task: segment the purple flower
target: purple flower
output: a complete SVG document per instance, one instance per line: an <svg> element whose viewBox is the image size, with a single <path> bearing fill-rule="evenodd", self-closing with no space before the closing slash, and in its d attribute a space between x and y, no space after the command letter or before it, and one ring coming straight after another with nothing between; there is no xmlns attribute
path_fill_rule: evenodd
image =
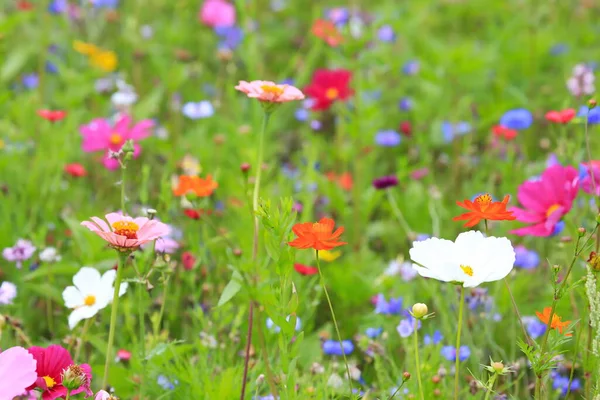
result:
<svg viewBox="0 0 600 400"><path fill-rule="evenodd" d="M180 246L177 241L169 237L161 237L155 241L155 251L158 253L171 254L175 253Z"/></svg>
<svg viewBox="0 0 600 400"><path fill-rule="evenodd" d="M455 362L456 358L456 350L454 346L444 346L441 350L441 355L449 361ZM459 361L465 361L471 354L470 350L468 346L461 346L459 349Z"/></svg>
<svg viewBox="0 0 600 400"><path fill-rule="evenodd" d="M327 11L326 14L327 19L331 20L334 24L338 25L345 25L349 21L350 15L348 8L342 7L336 7L338 8L333 8Z"/></svg>
<svg viewBox="0 0 600 400"><path fill-rule="evenodd" d="M521 130L527 129L532 125L533 121L533 115L529 110L521 108L507 111L500 119L500 125L510 129Z"/></svg>
<svg viewBox="0 0 600 400"><path fill-rule="evenodd" d="M117 7L119 2L119 0L96 0L92 1L94 8L106 8L113 9Z"/></svg>
<svg viewBox="0 0 600 400"><path fill-rule="evenodd" d="M390 25L384 25L378 29L377 35L380 41L385 42L394 42L396 39L396 35L393 29Z"/></svg>
<svg viewBox="0 0 600 400"><path fill-rule="evenodd" d="M16 285L10 282L6 281L0 285L0 305L7 305L12 304L13 300L17 294L17 289Z"/></svg>
<svg viewBox="0 0 600 400"><path fill-rule="evenodd" d="M534 250L530 250L526 248L526 247L522 245L517 245L519 246L514 247L516 257L514 265L521 268L526 269L532 269L538 266L540 261L540 257Z"/></svg>
<svg viewBox="0 0 600 400"><path fill-rule="evenodd" d="M404 111L410 111L413 107L413 103L411 99L407 97L405 97L401 99L399 103L399 108Z"/></svg>
<svg viewBox="0 0 600 400"><path fill-rule="evenodd" d="M329 355L338 356L342 356L344 352L347 355L351 354L354 350L354 346L351 340L342 340L343 350L338 341L334 340L326 340L322 345L324 354Z"/></svg>
<svg viewBox="0 0 600 400"><path fill-rule="evenodd" d="M213 29L217 35L221 40L219 44L219 48L222 49L235 50L240 44L242 40L244 35L242 29L236 26L218 26Z"/></svg>
<svg viewBox="0 0 600 400"><path fill-rule="evenodd" d="M410 61L406 62L402 68L403 73L410 76L413 75L417 74L419 72L420 66L419 62L412 60L414 61Z"/></svg>
<svg viewBox="0 0 600 400"><path fill-rule="evenodd" d="M447 121L443 121L441 127L441 128L445 143L448 143L454 140L457 136L461 136L467 134L472 130L471 126L468 122L464 122L452 123Z"/></svg>
<svg viewBox="0 0 600 400"><path fill-rule="evenodd" d="M378 337L383 331L383 328L367 328L366 331L366 336L372 339L374 339Z"/></svg>
<svg viewBox="0 0 600 400"><path fill-rule="evenodd" d="M30 73L32 74L27 74L22 77L22 82L25 88L30 89L34 89L38 87L39 82L39 78L37 74L35 73Z"/></svg>
<svg viewBox="0 0 600 400"><path fill-rule="evenodd" d="M171 381L170 379L163 375L159 375L157 378L157 384L166 390L172 390L176 388L174 387L180 383L176 380Z"/></svg>
<svg viewBox="0 0 600 400"><path fill-rule="evenodd" d="M400 324L396 328L400 336L403 338L409 337L413 333L414 329L414 324L409 318L401 320Z"/></svg>
<svg viewBox="0 0 600 400"><path fill-rule="evenodd" d="M298 121L302 121L303 122L309 119L310 114L308 110L303 108L300 108L295 111L295 117Z"/></svg>
<svg viewBox="0 0 600 400"><path fill-rule="evenodd" d="M53 14L60 14L66 12L68 7L68 3L67 0L55 0L50 3L48 7L48 11Z"/></svg>
<svg viewBox="0 0 600 400"><path fill-rule="evenodd" d="M403 280L407 282L413 280L418 274L418 273L413 267L411 262L408 261L404 262L400 265L400 274Z"/></svg>
<svg viewBox="0 0 600 400"><path fill-rule="evenodd" d="M373 180L373 186L377 189L386 189L398 185L398 178L394 175L390 175L388 176L384 176Z"/></svg>
<svg viewBox="0 0 600 400"><path fill-rule="evenodd" d="M386 147L395 147L401 143L401 135L397 132L393 130L384 130L378 132L375 137L375 141L378 145Z"/></svg>
<svg viewBox="0 0 600 400"><path fill-rule="evenodd" d="M390 298L390 302L387 302L383 294L379 294L377 297L375 307L376 305L375 312L376 314L393 315L399 315L402 310L402 297L396 298Z"/></svg>
<svg viewBox="0 0 600 400"><path fill-rule="evenodd" d="M598 196L600 195L600 168L594 164L591 168L587 166L582 164L579 168L580 186L582 190L586 193L593 195Z"/></svg>
<svg viewBox="0 0 600 400"><path fill-rule="evenodd" d="M534 339L541 337L545 332L546 328L546 324L542 323L538 318L534 317L523 317L523 324L524 324L529 336Z"/></svg>
<svg viewBox="0 0 600 400"><path fill-rule="evenodd" d="M8 261L12 262L16 262L16 267L20 269L22 266L22 262L28 259L32 256L36 249L31 242L23 239L19 239L13 247L5 248L2 253L4 258Z"/></svg>
<svg viewBox="0 0 600 400"><path fill-rule="evenodd" d="M600 107L596 107L590 110L589 111L588 106L581 106L577 115L580 117L586 117L587 115L588 123L591 124L599 124L600 122Z"/></svg>
<svg viewBox="0 0 600 400"><path fill-rule="evenodd" d="M440 343L443 339L443 336L439 330L436 330L433 335L425 335L423 340L425 345L432 345L430 344L436 345Z"/></svg>
<svg viewBox="0 0 600 400"><path fill-rule="evenodd" d="M320 121L316 120L312 120L310 123L311 128L314 130L320 130L322 126L322 123Z"/></svg>

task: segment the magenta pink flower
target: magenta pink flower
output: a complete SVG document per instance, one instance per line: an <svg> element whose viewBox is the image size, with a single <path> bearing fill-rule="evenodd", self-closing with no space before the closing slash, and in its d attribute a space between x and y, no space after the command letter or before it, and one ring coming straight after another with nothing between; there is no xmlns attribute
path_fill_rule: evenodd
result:
<svg viewBox="0 0 600 400"><path fill-rule="evenodd" d="M11 347L0 354L0 399L11 399L24 393L26 388L33 384L36 380L38 376L36 372L36 367L37 363L33 356L25 349L21 347Z"/></svg>
<svg viewBox="0 0 600 400"><path fill-rule="evenodd" d="M595 161L595 160L590 163L582 163L580 170L580 177L581 181L580 184L581 188L585 193L597 196L600 196L600 161Z"/></svg>
<svg viewBox="0 0 600 400"><path fill-rule="evenodd" d="M280 85L270 81L263 81L258 80L250 82L240 81L239 84L234 88L245 93L248 97L257 99L264 102L279 103L305 99L305 95L296 87L286 84Z"/></svg>
<svg viewBox="0 0 600 400"><path fill-rule="evenodd" d="M149 120L143 120L131 127L132 121L128 115L123 114L113 126L108 120L102 119L94 119L88 124L80 127L80 131L83 137L82 149L86 152L91 152L104 151L105 153L103 160L105 167L109 169L115 169L119 167L119 161L109 157L109 151L118 152L127 140L134 140L134 157L138 156L141 150L137 142L147 137L151 134L150 130L154 125L153 121Z"/></svg>
<svg viewBox="0 0 600 400"><path fill-rule="evenodd" d="M234 25L236 21L236 11L234 6L225 0L206 0L203 4L198 17L202 23L210 27L230 27Z"/></svg>
<svg viewBox="0 0 600 400"><path fill-rule="evenodd" d="M97 217L90 217L93 222L87 221L80 222L81 224L108 242L110 246L120 251L129 251L134 250L144 244L155 240L170 233L170 228L164 223L144 217L133 218L114 212L106 215L105 217L109 224Z"/></svg>
<svg viewBox="0 0 600 400"><path fill-rule="evenodd" d="M570 166L553 165L545 170L539 179L524 182L518 189L517 199L525 208L512 207L508 210L513 212L517 220L532 225L515 230L510 233L522 236L529 235L533 236L546 237L553 234L558 223L564 215L570 211L572 204L578 193L578 173L576 169Z"/></svg>

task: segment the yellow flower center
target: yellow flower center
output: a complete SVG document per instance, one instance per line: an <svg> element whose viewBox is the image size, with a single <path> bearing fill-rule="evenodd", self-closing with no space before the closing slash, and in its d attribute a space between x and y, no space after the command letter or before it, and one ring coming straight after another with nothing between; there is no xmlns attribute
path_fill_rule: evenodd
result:
<svg viewBox="0 0 600 400"><path fill-rule="evenodd" d="M123 142L123 138L120 134L116 133L112 133L110 137L110 143L114 145L118 145L122 143Z"/></svg>
<svg viewBox="0 0 600 400"><path fill-rule="evenodd" d="M561 205L559 204L552 204L548 209L546 213L546 217L548 217L555 212L555 211L561 207Z"/></svg>
<svg viewBox="0 0 600 400"><path fill-rule="evenodd" d="M262 85L261 88L264 92L275 95L276 96L280 96L282 93L283 95L284 90L282 87L274 85Z"/></svg>
<svg viewBox="0 0 600 400"><path fill-rule="evenodd" d="M469 266L460 265L460 267L466 275L470 276L471 278L473 275L473 269Z"/></svg>
<svg viewBox="0 0 600 400"><path fill-rule="evenodd" d="M137 239L137 231L139 230L139 226L135 223L131 221L118 221L112 224L115 234L127 237L129 239Z"/></svg>
<svg viewBox="0 0 600 400"><path fill-rule="evenodd" d="M491 195L486 193L475 198L474 203L478 205L480 207L481 211L485 211L492 202L493 199L492 199Z"/></svg>
<svg viewBox="0 0 600 400"><path fill-rule="evenodd" d="M43 378L46 384L47 388L49 388L49 389L55 386L56 384L56 383L52 377L48 376L44 376Z"/></svg>
<svg viewBox="0 0 600 400"><path fill-rule="evenodd" d="M84 300L84 304L87 306L93 306L96 302L96 297L92 295L87 295Z"/></svg>
<svg viewBox="0 0 600 400"><path fill-rule="evenodd" d="M325 97L330 100L335 100L339 95L339 91L335 88L330 88L326 90Z"/></svg>

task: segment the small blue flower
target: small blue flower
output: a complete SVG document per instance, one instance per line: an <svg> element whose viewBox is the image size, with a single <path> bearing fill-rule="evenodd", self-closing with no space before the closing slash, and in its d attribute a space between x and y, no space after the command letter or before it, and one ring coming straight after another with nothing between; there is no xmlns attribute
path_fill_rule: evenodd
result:
<svg viewBox="0 0 600 400"><path fill-rule="evenodd" d="M569 49L568 45L567 45L563 43L558 43L551 47L549 53L550 51L550 54L555 56L560 55L567 52Z"/></svg>
<svg viewBox="0 0 600 400"><path fill-rule="evenodd" d="M532 339L536 339L540 337L545 333L546 329L546 324L542 323L538 318L534 317L524 317L523 322L529 335Z"/></svg>
<svg viewBox="0 0 600 400"><path fill-rule="evenodd" d="M377 30L377 35L380 41L385 42L389 42L387 43L394 42L396 39L396 35L391 25L385 25L381 27Z"/></svg>
<svg viewBox="0 0 600 400"><path fill-rule="evenodd" d="M375 314L394 315L400 315L402 308L402 302L403 302L401 297L395 298L390 298L389 303L385 298L384 294L378 294L375 307Z"/></svg>
<svg viewBox="0 0 600 400"><path fill-rule="evenodd" d="M454 346L444 346L441 350L441 355L449 361L455 362L456 358L456 350ZM459 349L459 361L465 361L471 354L470 350L468 346L461 346Z"/></svg>
<svg viewBox="0 0 600 400"><path fill-rule="evenodd" d="M422 241L427 239L431 237L431 235L423 233L419 234L417 234L416 241Z"/></svg>
<svg viewBox="0 0 600 400"><path fill-rule="evenodd" d="M523 130L528 128L532 125L533 121L533 115L529 110L525 109L515 109L506 112L500 119L500 125L510 129Z"/></svg>
<svg viewBox="0 0 600 400"><path fill-rule="evenodd" d="M564 230L565 226L565 223L562 219L561 221L557 222L552 233L552 236L556 236L560 234Z"/></svg>
<svg viewBox="0 0 600 400"><path fill-rule="evenodd" d="M418 61L409 61L404 64L402 68L403 73L410 76L415 75L419 72L420 68L420 65Z"/></svg>
<svg viewBox="0 0 600 400"><path fill-rule="evenodd" d="M443 121L441 127L442 132L443 136L445 142L448 143L452 142L455 138L455 137L464 135L470 132L472 128L468 122L464 122L452 123L448 121Z"/></svg>
<svg viewBox="0 0 600 400"><path fill-rule="evenodd" d="M425 345L436 345L440 343L443 339L443 336L439 330L436 330L433 335L425 335L423 340Z"/></svg>
<svg viewBox="0 0 600 400"><path fill-rule="evenodd" d="M236 26L218 26L213 29L217 35L221 40L219 44L219 48L222 49L235 50L240 44L243 39L244 35L243 30Z"/></svg>
<svg viewBox="0 0 600 400"><path fill-rule="evenodd" d="M589 111L588 106L581 106L577 115L584 118L587 116L588 118L588 124L599 124L600 122L600 107L596 107L590 110Z"/></svg>
<svg viewBox="0 0 600 400"><path fill-rule="evenodd" d="M342 340L343 350L342 354L342 348L339 342L335 340L326 340L323 344L323 351L325 355L342 356L344 352L346 355L350 355L354 351L354 346L351 340Z"/></svg>
<svg viewBox="0 0 600 400"><path fill-rule="evenodd" d="M405 97L401 99L399 103L399 108L404 111L410 111L413 107L413 103L412 99L408 97Z"/></svg>
<svg viewBox="0 0 600 400"><path fill-rule="evenodd" d="M367 337L374 339L378 337L383 331L383 328L367 328L365 334L366 332Z"/></svg>
<svg viewBox="0 0 600 400"><path fill-rule="evenodd" d="M335 24L339 26L343 26L349 21L350 15L348 8L342 7L336 7L338 8L333 8L326 11L326 17L330 20Z"/></svg>
<svg viewBox="0 0 600 400"><path fill-rule="evenodd" d="M30 89L34 89L38 87L39 82L39 78L37 74L35 73L30 73L32 74L27 74L22 77L22 82L25 88Z"/></svg>
<svg viewBox="0 0 600 400"><path fill-rule="evenodd" d="M393 130L384 130L378 132L375 137L375 141L378 145L386 147L395 147L401 143L401 135L397 132Z"/></svg>
<svg viewBox="0 0 600 400"><path fill-rule="evenodd" d="M205 100L198 102L189 102L184 104L182 109L182 113L187 117L191 119L201 119L211 117L214 113L214 108L210 101Z"/></svg>
<svg viewBox="0 0 600 400"><path fill-rule="evenodd" d="M58 73L58 67L53 63L49 61L46 61L45 68L47 73L54 74Z"/></svg>
<svg viewBox="0 0 600 400"><path fill-rule="evenodd" d="M516 257L515 261L514 266L519 267L525 269L532 269L538 266L540 261L540 257L536 251L527 249L524 245L519 245L514 248Z"/></svg>
<svg viewBox="0 0 600 400"><path fill-rule="evenodd" d="M407 318L402 320L401 320L400 324L397 326L397 330L399 334L402 338L405 338L411 336L414 331L414 322Z"/></svg>
<svg viewBox="0 0 600 400"><path fill-rule="evenodd" d="M552 166L559 165L561 165L556 154L554 153L550 153L546 161L546 167L548 168Z"/></svg>
<svg viewBox="0 0 600 400"><path fill-rule="evenodd" d="M52 13L53 14L60 14L66 12L68 7L68 3L67 0L54 0L49 4L48 8L48 12Z"/></svg>
<svg viewBox="0 0 600 400"><path fill-rule="evenodd" d="M316 120L312 120L310 123L311 128L314 130L320 130L322 126L322 123L320 121Z"/></svg>
<svg viewBox="0 0 600 400"><path fill-rule="evenodd" d="M114 9L118 6L119 0L95 0L91 2L93 3L94 8L105 8Z"/></svg>
<svg viewBox="0 0 600 400"><path fill-rule="evenodd" d="M303 108L298 108L300 109L296 109L295 114L295 118L299 121L305 122L310 116L310 114L308 110Z"/></svg>
<svg viewBox="0 0 600 400"><path fill-rule="evenodd" d="M163 375L159 375L157 378L157 384L166 390L172 390L180 383L176 380L172 380L174 381L172 383L167 377Z"/></svg>
<svg viewBox="0 0 600 400"><path fill-rule="evenodd" d="M267 328L275 333L279 333L281 330L281 328L275 324L273 320L267 316L266 323ZM302 325L301 321L299 317L296 317L295 330L297 332L301 330L302 326ZM285 320L289 322L291 316L287 316Z"/></svg>

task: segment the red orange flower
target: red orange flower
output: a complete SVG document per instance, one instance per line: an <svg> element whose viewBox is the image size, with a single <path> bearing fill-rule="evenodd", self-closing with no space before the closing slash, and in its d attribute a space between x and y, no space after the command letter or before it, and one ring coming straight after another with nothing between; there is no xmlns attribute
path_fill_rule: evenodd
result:
<svg viewBox="0 0 600 400"><path fill-rule="evenodd" d="M571 121L576 115L576 110L571 108L566 109L559 111L549 111L545 116L548 121L555 123L565 124Z"/></svg>
<svg viewBox="0 0 600 400"><path fill-rule="evenodd" d="M570 325L571 321L562 321L560 316L555 313L553 313L552 317L552 321L550 327L552 329L558 330L559 334L563 334L563 330ZM547 325L550 318L550 314L553 308L549 307L545 307L542 313L536 311L536 314L540 321ZM564 336L572 336L572 334L568 333Z"/></svg>
<svg viewBox="0 0 600 400"><path fill-rule="evenodd" d="M515 220L517 216L514 216L512 211L507 211L506 206L510 198L507 194L501 202L494 202L492 198L489 194L484 194L476 197L473 202L466 200L463 202L457 201L457 205L471 211L453 218L454 221L467 220L464 226L467 227L471 227L477 224L482 220Z"/></svg>
<svg viewBox="0 0 600 400"><path fill-rule="evenodd" d="M336 27L333 22L321 19L317 19L314 23L312 27L312 33L317 37L324 40L328 45L332 47L336 47L343 42L343 37Z"/></svg>
<svg viewBox="0 0 600 400"><path fill-rule="evenodd" d="M212 180L212 178L209 174L206 179L201 178L197 176L180 175L179 179L178 184L173 190L174 196L183 196L189 194L193 194L199 197L205 197L210 196L213 192L218 186L216 182Z"/></svg>
<svg viewBox="0 0 600 400"><path fill-rule="evenodd" d="M318 273L318 269L314 267L309 266L297 263L295 263L294 266L295 271L296 271L302 275L314 275Z"/></svg>
<svg viewBox="0 0 600 400"><path fill-rule="evenodd" d="M335 101L343 101L347 99L353 94L353 90L348 86L353 75L350 71L342 69L335 70L319 69L314 74L311 83L305 89L305 93L315 101L311 109L315 111L328 110Z"/></svg>
<svg viewBox="0 0 600 400"><path fill-rule="evenodd" d="M87 172L84 166L78 163L71 163L64 166L64 172L73 177L82 177L87 175Z"/></svg>
<svg viewBox="0 0 600 400"><path fill-rule="evenodd" d="M508 128L501 125L495 125L492 129L492 131L495 137L503 139L507 141L511 141L511 140L515 139L518 134L518 131L513 129Z"/></svg>
<svg viewBox="0 0 600 400"><path fill-rule="evenodd" d="M66 117L67 113L66 111L58 110L52 110L42 109L37 111L38 115L43 118L51 122L54 122L59 121Z"/></svg>
<svg viewBox="0 0 600 400"><path fill-rule="evenodd" d="M307 223L299 223L293 226L292 230L297 237L296 239L288 243L290 246L301 249L306 249L311 248L317 250L329 250L348 243L338 241L339 238L344 231L344 227L339 227L337 230L333 231L335 224L334 220L329 218L323 218L316 223L309 222Z"/></svg>
<svg viewBox="0 0 600 400"><path fill-rule="evenodd" d="M344 190L348 191L352 190L354 184L352 175L348 171L338 176L335 172L331 171L325 174L327 178L330 182L335 182Z"/></svg>

